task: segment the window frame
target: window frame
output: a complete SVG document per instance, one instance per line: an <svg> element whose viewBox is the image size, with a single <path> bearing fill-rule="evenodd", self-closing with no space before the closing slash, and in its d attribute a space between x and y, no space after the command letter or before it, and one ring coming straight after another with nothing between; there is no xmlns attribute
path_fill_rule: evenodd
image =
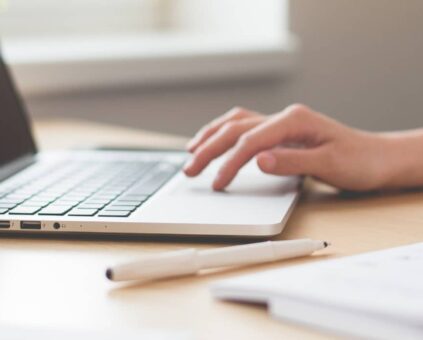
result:
<svg viewBox="0 0 423 340"><path fill-rule="evenodd" d="M127 33L85 36L55 37L44 37L28 39L17 38L3 39L3 53L11 66L20 87L26 95L35 96L45 95L61 92L95 90L120 86L144 86L175 85L191 83L225 81L237 79L276 79L289 75L295 68L300 45L298 38L288 31L289 21L285 20L274 34L258 34L254 37L250 34L237 35L237 32L226 33L223 27L212 32L184 27L172 31L148 32L141 34ZM288 0L267 0L283 2L286 7L281 16L288 16ZM198 0L180 0L186 4ZM231 0L232 5L243 0Z"/></svg>

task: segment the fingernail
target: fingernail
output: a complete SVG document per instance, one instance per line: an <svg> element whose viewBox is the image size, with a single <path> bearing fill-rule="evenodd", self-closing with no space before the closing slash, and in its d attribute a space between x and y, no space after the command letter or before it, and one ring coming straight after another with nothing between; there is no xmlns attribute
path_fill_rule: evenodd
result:
<svg viewBox="0 0 423 340"><path fill-rule="evenodd" d="M221 184L223 178L222 174L218 173L216 177L213 182L212 187L213 185L213 189L218 191L222 189Z"/></svg>
<svg viewBox="0 0 423 340"><path fill-rule="evenodd" d="M191 140L186 144L186 148L188 151L192 151L190 150L194 147L195 143L195 140Z"/></svg>
<svg viewBox="0 0 423 340"><path fill-rule="evenodd" d="M190 159L183 167L183 170L186 171L190 169L194 163L194 159Z"/></svg>
<svg viewBox="0 0 423 340"><path fill-rule="evenodd" d="M262 168L264 171L268 171L270 172L274 170L276 166L276 159L274 155L272 153L268 152L266 153L262 153L259 157L259 163Z"/></svg>

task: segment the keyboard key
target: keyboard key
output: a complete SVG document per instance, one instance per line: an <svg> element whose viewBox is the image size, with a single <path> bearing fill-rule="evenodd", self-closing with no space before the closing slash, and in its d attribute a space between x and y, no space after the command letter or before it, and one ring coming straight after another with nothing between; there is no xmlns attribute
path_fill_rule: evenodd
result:
<svg viewBox="0 0 423 340"><path fill-rule="evenodd" d="M92 195L95 191L94 189L87 189L81 188L77 188L73 190L73 193L77 195L86 196Z"/></svg>
<svg viewBox="0 0 423 340"><path fill-rule="evenodd" d="M24 194L15 194L13 193L5 197L6 199L13 200L22 201L29 198L32 195Z"/></svg>
<svg viewBox="0 0 423 340"><path fill-rule="evenodd" d="M36 194L38 195L33 196L33 198L48 199L55 199L60 196L60 195L52 193L42 192L40 193Z"/></svg>
<svg viewBox="0 0 423 340"><path fill-rule="evenodd" d="M52 202L52 204L57 205L63 205L74 206L79 204L81 202L79 201L63 200L60 199L60 198L57 200Z"/></svg>
<svg viewBox="0 0 423 340"><path fill-rule="evenodd" d="M51 203L51 201L49 200L36 200L30 199L24 202L26 203L23 204L30 206L45 206Z"/></svg>
<svg viewBox="0 0 423 340"><path fill-rule="evenodd" d="M93 200L109 200L109 201L117 197L117 194L95 194L88 199Z"/></svg>
<svg viewBox="0 0 423 340"><path fill-rule="evenodd" d="M40 210L40 207L20 206L19 206L9 211L9 214L22 215L32 215L36 213L36 212Z"/></svg>
<svg viewBox="0 0 423 340"><path fill-rule="evenodd" d="M90 198L83 202L85 204L103 204L103 205L107 204L112 200L110 199L92 199Z"/></svg>
<svg viewBox="0 0 423 340"><path fill-rule="evenodd" d="M52 205L43 209L38 213L41 215L63 215L73 208L71 207L73 206L58 206Z"/></svg>
<svg viewBox="0 0 423 340"><path fill-rule="evenodd" d="M61 189L51 190L50 189L42 192L43 195L60 196L64 194L67 190L64 189L60 190Z"/></svg>
<svg viewBox="0 0 423 340"><path fill-rule="evenodd" d="M66 194L62 196L61 195L61 199L68 200L77 200L81 201L85 199L90 195L86 194L78 194L74 193L76 194Z"/></svg>
<svg viewBox="0 0 423 340"><path fill-rule="evenodd" d="M131 211L113 211L103 210L97 215L100 217L128 217L131 213Z"/></svg>
<svg viewBox="0 0 423 340"><path fill-rule="evenodd" d="M118 199L112 202L111 203L111 204L116 205L125 205L138 206L142 204L143 203L142 201L132 200L124 200Z"/></svg>
<svg viewBox="0 0 423 340"><path fill-rule="evenodd" d="M80 209L76 208L76 209L71 210L68 215L69 216L94 216L97 212L99 210L95 209Z"/></svg>
<svg viewBox="0 0 423 340"><path fill-rule="evenodd" d="M123 190L124 189L121 188L117 189L103 189L98 192L97 191L97 195L116 195L114 196L121 194Z"/></svg>
<svg viewBox="0 0 423 340"><path fill-rule="evenodd" d="M145 195L129 194L125 194L121 196L118 199L122 201L128 200L131 201L137 201L142 202L148 199L149 196Z"/></svg>
<svg viewBox="0 0 423 340"><path fill-rule="evenodd" d="M32 203L27 201L23 203L24 204L20 206L31 207L38 208L40 209L47 205L45 205L37 203Z"/></svg>
<svg viewBox="0 0 423 340"><path fill-rule="evenodd" d="M104 207L106 205L102 203L82 203L77 207L80 209L100 209Z"/></svg>
<svg viewBox="0 0 423 340"><path fill-rule="evenodd" d="M42 198L36 196L32 197L28 200L34 202L49 203L53 200L52 199Z"/></svg>
<svg viewBox="0 0 423 340"><path fill-rule="evenodd" d="M5 204L9 204L12 203L16 205L17 204L23 203L24 199L9 199L6 197L0 200L0 204L5 203Z"/></svg>
<svg viewBox="0 0 423 340"><path fill-rule="evenodd" d="M58 198L57 197L56 201L71 202L73 203L74 202L80 202L84 199L73 198L62 196Z"/></svg>
<svg viewBox="0 0 423 340"><path fill-rule="evenodd" d="M105 207L105 210L116 211L132 211L136 209L138 207L134 206L128 205L123 206L117 205L109 205Z"/></svg>
<svg viewBox="0 0 423 340"><path fill-rule="evenodd" d="M101 186L101 187L98 191L98 193L115 193L123 190L121 186L118 186L106 184L106 185Z"/></svg>
<svg viewBox="0 0 423 340"><path fill-rule="evenodd" d="M0 203L0 208L6 209L4 208L9 209L14 208L17 204L15 203Z"/></svg>

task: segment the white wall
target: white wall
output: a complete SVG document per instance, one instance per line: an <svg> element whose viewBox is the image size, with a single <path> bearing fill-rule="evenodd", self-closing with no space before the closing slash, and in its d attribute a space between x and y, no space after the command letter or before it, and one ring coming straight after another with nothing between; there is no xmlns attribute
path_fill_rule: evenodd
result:
<svg viewBox="0 0 423 340"><path fill-rule="evenodd" d="M339 119L359 127L377 130L410 128L423 125L423 19L423 1L419 0L353 0L292 0L291 5L291 28L300 38L303 45L297 71L291 78L278 81L265 81L261 80L239 83L194 84L186 86L154 88L131 88L99 93L94 92L41 98L29 98L30 111L35 115L46 115L61 114L95 119L156 130L187 134L193 133L198 126L235 105L241 105L268 113L276 111L293 102L302 102Z"/></svg>
<svg viewBox="0 0 423 340"><path fill-rule="evenodd" d="M286 96L288 100L303 101L338 118L361 127L372 129L385 129L406 128L423 125L423 1L417 0L398 1L394 0L322 0L318 1L294 0L292 4L292 14L293 28L300 36L304 44L302 70L290 85Z"/></svg>

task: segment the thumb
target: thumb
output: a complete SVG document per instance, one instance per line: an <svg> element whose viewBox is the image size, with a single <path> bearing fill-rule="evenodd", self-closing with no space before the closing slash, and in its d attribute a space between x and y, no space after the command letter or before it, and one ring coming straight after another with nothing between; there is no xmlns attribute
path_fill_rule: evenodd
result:
<svg viewBox="0 0 423 340"><path fill-rule="evenodd" d="M322 159L317 149L305 149L281 147L276 148L259 153L256 158L259 168L265 173L277 175L315 175L322 163Z"/></svg>

